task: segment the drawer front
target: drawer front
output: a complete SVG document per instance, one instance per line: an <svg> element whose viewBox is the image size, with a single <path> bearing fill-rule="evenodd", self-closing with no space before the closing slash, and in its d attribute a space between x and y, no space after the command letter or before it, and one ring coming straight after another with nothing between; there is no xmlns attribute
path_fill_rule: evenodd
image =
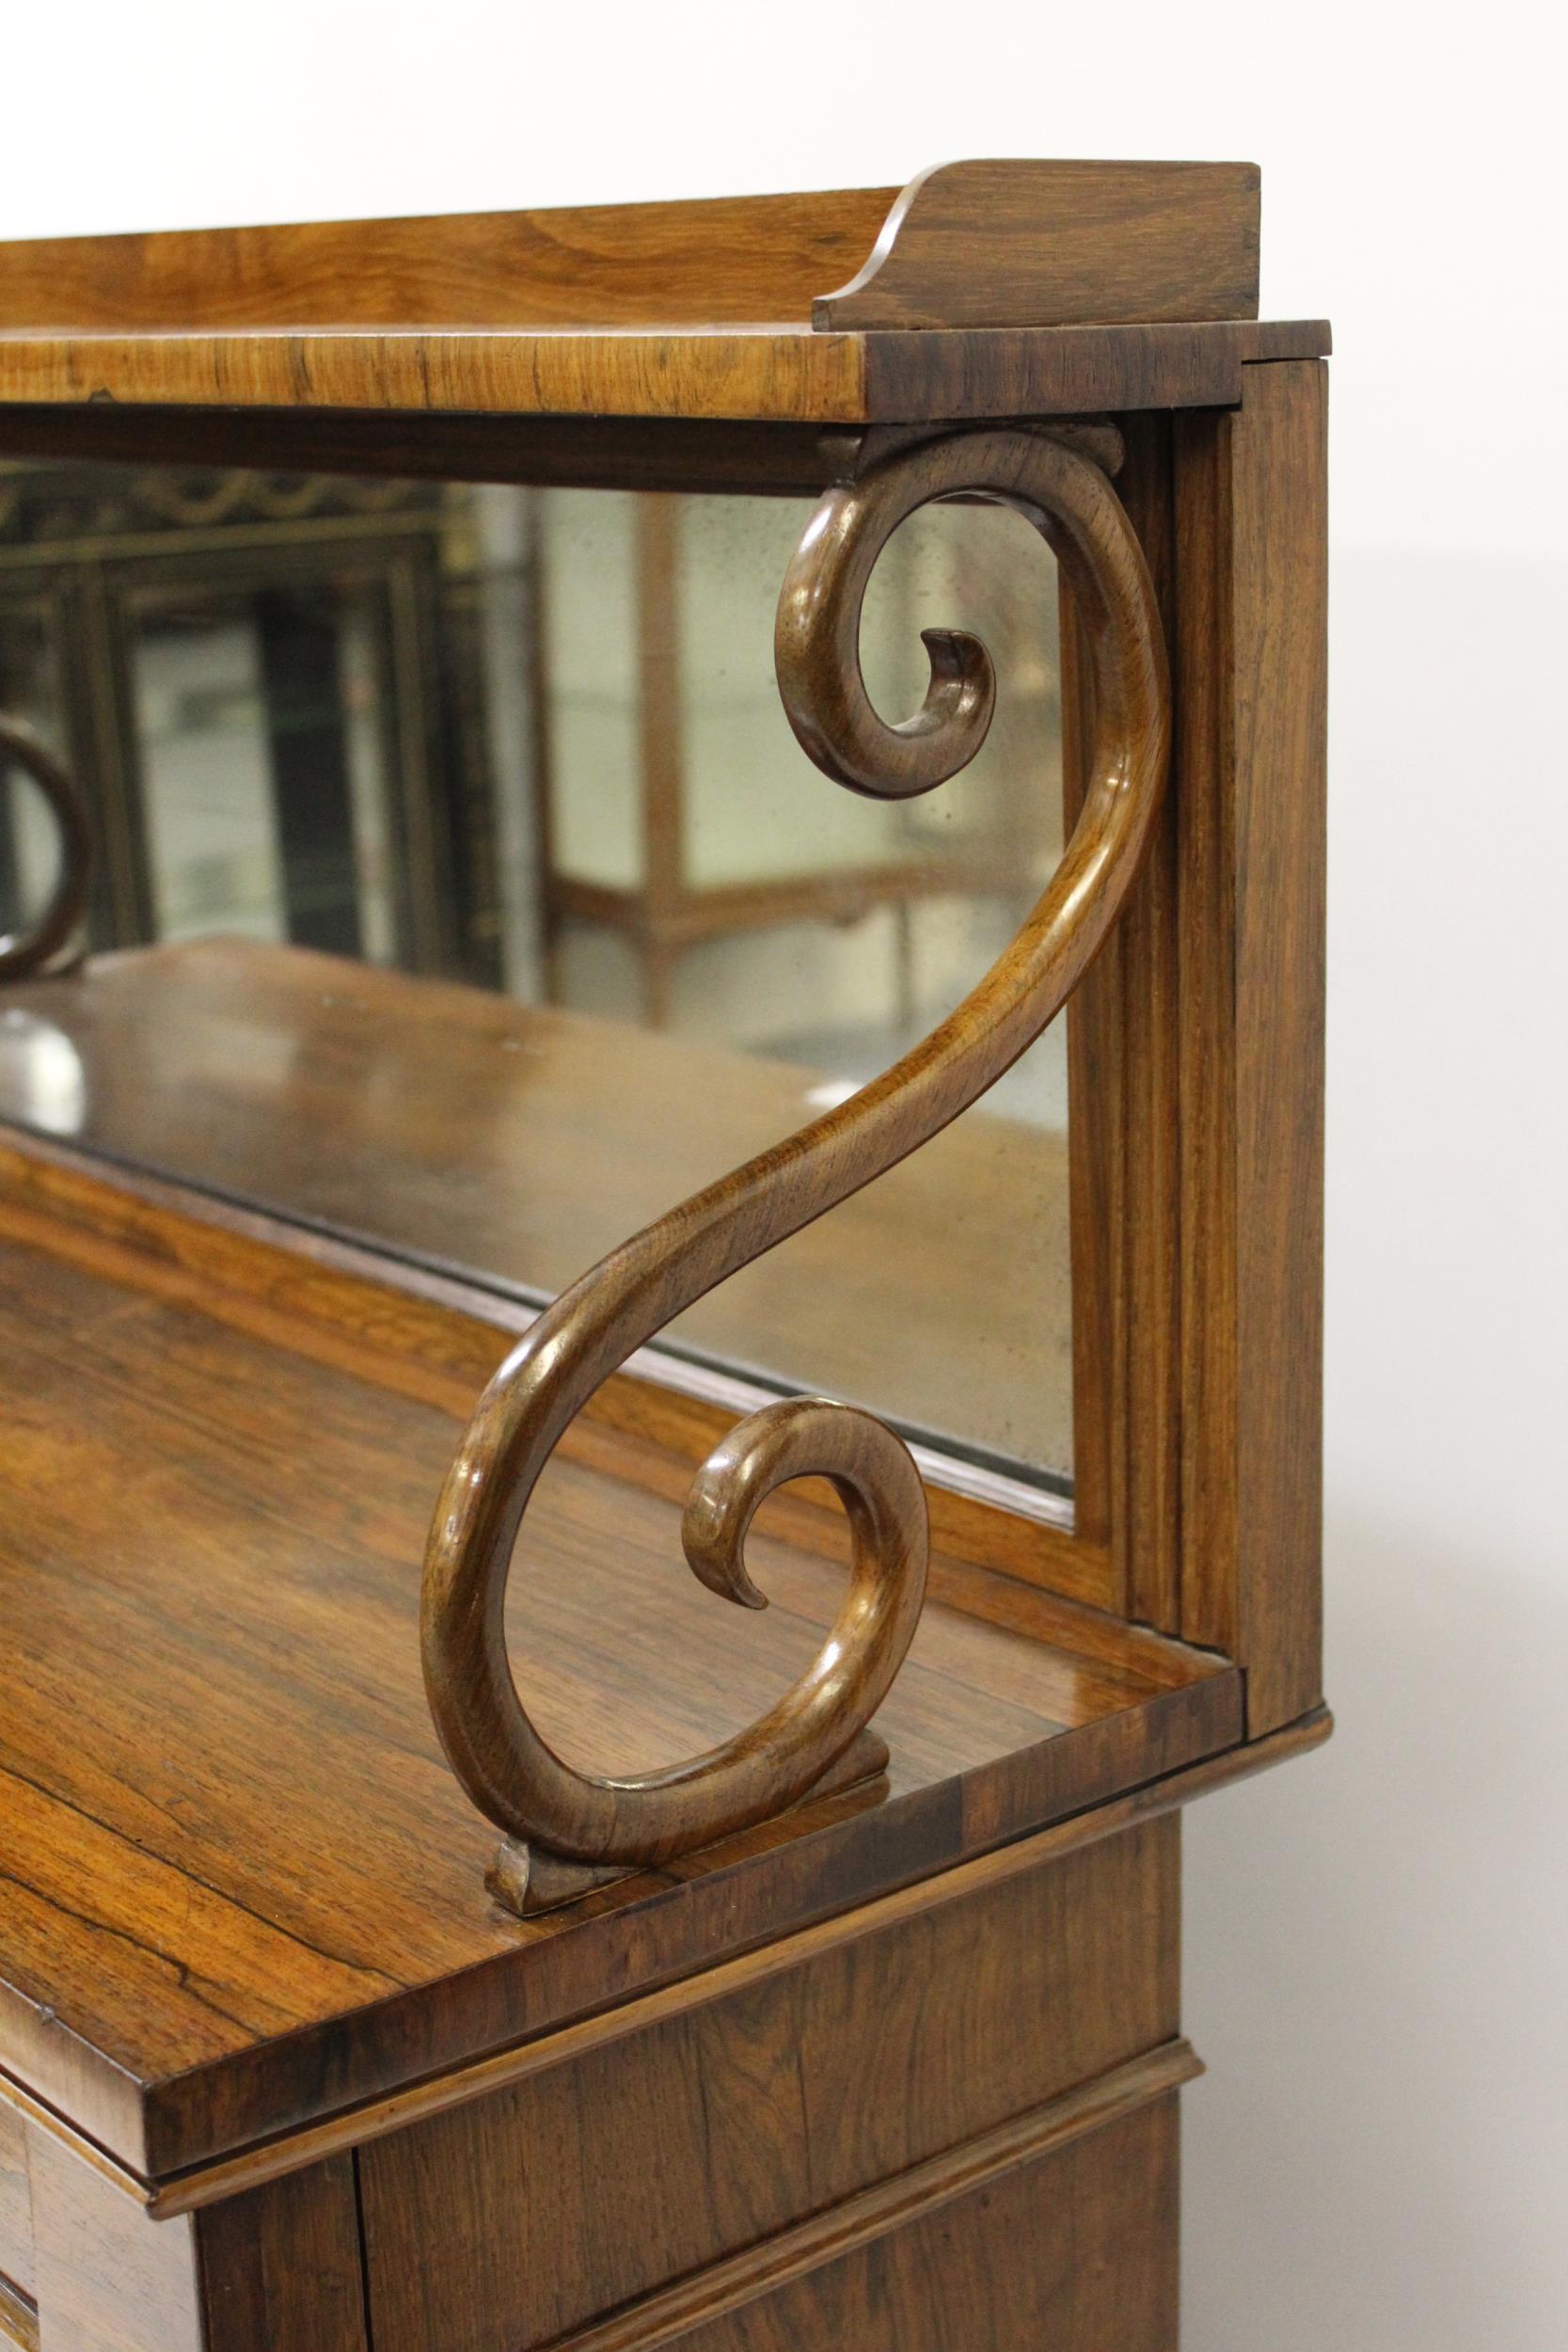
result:
<svg viewBox="0 0 1568 2352"><path fill-rule="evenodd" d="M1172 2094L843 2257L669 2344L667 2352L1177 2352L1179 2334L1179 2152L1177 2099Z"/></svg>
<svg viewBox="0 0 1568 2352"><path fill-rule="evenodd" d="M987 2135L1173 2039L1178 2026L1179 1826L1172 1816L1041 1863L1028 1874L958 1897L809 1958L759 1983L362 2148L358 2157L373 2344L380 2352L524 2352L587 2328L597 2318ZM953 2203L902 2233L934 2258L957 2225ZM892 2254L867 2251L835 2267L868 2279ZM1028 2192L991 2186L974 2197L974 2213ZM1085 2180L1103 2159L1085 2154Z"/></svg>

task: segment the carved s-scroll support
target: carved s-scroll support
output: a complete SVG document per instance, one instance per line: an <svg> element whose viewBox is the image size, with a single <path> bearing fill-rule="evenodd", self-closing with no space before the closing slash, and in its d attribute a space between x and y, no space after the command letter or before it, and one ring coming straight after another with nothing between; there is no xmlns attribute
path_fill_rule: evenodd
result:
<svg viewBox="0 0 1568 2352"><path fill-rule="evenodd" d="M492 1885L519 1901L530 1861L559 1889L613 1868L656 1865L786 1809L841 1769L897 1672L923 1604L927 1546L925 1493L906 1447L869 1413L820 1400L780 1401L739 1424L698 1473L683 1528L689 1565L716 1594L749 1606L766 1605L744 1567L744 1537L761 1500L788 1478L832 1478L850 1517L853 1564L845 1606L815 1664L760 1721L707 1754L640 1777L605 1779L569 1768L538 1734L517 1694L507 1654L502 1613L514 1550L531 1490L559 1438L594 1392L633 1353L707 1291L897 1163L982 1094L1054 1016L1114 922L1141 861L1164 780L1169 731L1166 660L1149 579L1134 534L1104 473L1078 450L1031 431L980 430L903 450L822 498L785 577L775 645L781 692L795 732L819 767L856 791L901 798L953 777L981 747L994 705L994 675L983 645L963 633L927 631L932 682L920 713L895 727L875 713L862 679L857 643L863 596L879 554L899 521L931 500L977 496L1022 511L1054 547L1084 620L1094 675L1096 732L1091 781L1061 863L1018 938L970 995L923 1043L846 1103L678 1207L612 1253L543 1312L491 1381L446 1481L427 1548L422 1624L426 1690L448 1757L475 1804L515 1840ZM562 1858L588 1875L562 1882Z"/></svg>
<svg viewBox="0 0 1568 2352"><path fill-rule="evenodd" d="M56 821L60 851L57 874L48 900L36 918L9 932L0 933L0 983L41 972L69 944L85 915L91 870L91 833L86 804L73 777L28 727L0 717L0 770L11 762L26 771L40 788Z"/></svg>

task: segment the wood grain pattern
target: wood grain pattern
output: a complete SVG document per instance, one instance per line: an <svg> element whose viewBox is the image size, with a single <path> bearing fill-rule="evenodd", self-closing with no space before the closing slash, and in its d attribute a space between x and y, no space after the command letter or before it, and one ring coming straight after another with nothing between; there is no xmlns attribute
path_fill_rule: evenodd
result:
<svg viewBox="0 0 1568 2352"><path fill-rule="evenodd" d="M1113 1552L1131 1617L1170 1631L1180 1624L1180 1249L1178 1051L1172 1014L1179 920L1176 872L1177 812L1168 794L1119 942L1120 1131L1116 1142L1125 1224L1113 1295L1117 1391L1113 1401L1119 1497L1113 1508ZM1169 421L1163 417L1128 419L1124 491L1148 560L1168 640L1173 628L1177 595Z"/></svg>
<svg viewBox="0 0 1568 2352"><path fill-rule="evenodd" d="M307 1289L311 1269L275 1245L257 1275L268 1337L233 1327L213 1276L179 1276L180 1219L148 1217L143 1253L87 1226L6 1201L0 1297L8 1434L3 1529L10 1634L0 1693L8 1900L0 1918L0 2055L141 2174L163 2174L537 2031L602 2000L709 1963L764 1931L773 1935L1229 1743L1236 1734L1234 1680L1192 1653L1105 1650L1103 1621L1083 1620L1100 1657L1073 1654L932 1604L881 1723L896 1754L889 1801L865 1810L851 1796L685 1865L679 1907L659 1879L635 1881L524 1928L488 1907L480 1882L488 1840L437 1759L418 1686L414 1629L419 1539L454 1434L449 1414L373 1383L374 1323L338 1361L317 1359L285 1282ZM753 1548L774 1606L725 1643L695 1585L665 1577L666 1505L615 1460L564 1461L541 1495L532 1603L513 1632L517 1656L553 1661L536 1701L554 1739L632 1766L723 1733L796 1672L839 1605L832 1562L769 1535Z"/></svg>
<svg viewBox="0 0 1568 2352"><path fill-rule="evenodd" d="M206 2352L372 2352L366 2316L356 2168L352 2155L344 2154L215 2204L196 2221L196 2243Z"/></svg>
<svg viewBox="0 0 1568 2352"><path fill-rule="evenodd" d="M1181 889L1183 1329L1183 1626L1237 1657L1247 1670L1249 1728L1260 1732L1313 1705L1321 1692L1322 1273L1326 577L1325 499L1326 371L1313 362L1249 370L1245 403L1235 418L1181 421L1177 511L1183 583L1178 637L1184 715L1179 752Z"/></svg>
<svg viewBox="0 0 1568 2352"><path fill-rule="evenodd" d="M197 329L614 327L811 319L817 329L1252 319L1257 311L1259 173L1249 165L991 160L937 166L905 187L601 207L41 240L0 246L0 326L151 332Z"/></svg>
<svg viewBox="0 0 1568 2352"><path fill-rule="evenodd" d="M60 334L46 329L0 331L0 403L90 409L61 427L79 454L94 454L98 428L123 453L125 420L97 414L107 405L402 412L405 446L425 437L434 471L451 416L592 416L818 423L1083 415L1100 410L1234 404L1245 362L1327 347L1321 321L1259 327L1245 323L852 334L784 326L679 330L367 332L355 329L236 333ZM29 450L49 454L48 428L33 414L24 425Z"/></svg>
<svg viewBox="0 0 1568 2352"><path fill-rule="evenodd" d="M886 1782L835 1791L525 1922L484 1903L479 1828L441 1764L416 1688L413 1559L436 1479L517 1301L462 1279L21 1136L0 1140L0 1534L8 1624L0 1668L0 2336L32 2352L1175 2352L1178 2085L1195 2067L1176 2030L1178 1805L1327 1735L1316 1696L1322 941L1323 376L1316 331L1219 323L920 327L927 312L980 319L1005 272L975 265L988 204L1019 302L1103 307L1111 276L1151 315L1183 269L1212 309L1246 305L1234 264L1253 188L1204 177L1217 211L1177 249L1125 175L1053 243L1026 216L1048 183L966 167L927 178L850 298L897 320L847 331L656 308L716 278L736 304L782 280L756 207L725 215L738 250L726 275L678 207L542 228L259 232L54 258L63 318L0 332L0 393L31 402L18 434L93 436L178 454L167 421L113 403L261 405L261 448L398 450L432 468L449 432L471 466L499 445L485 423L562 409L508 465L698 467L848 482L869 454L850 426L885 418L896 450L919 420L1120 411L1141 591L1176 636L1181 726L1177 796L1072 1059L1098 1092L1073 1140L1074 1264L1105 1285L1077 1339L1085 1424L1084 1530L1047 1569L1004 1519L940 1505L927 1613L879 1718L893 1750ZM529 1514L529 1581L494 1652L514 1659L550 1751L621 1777L734 1735L800 1673L839 1611L854 1534L818 1480L770 1499L740 1565L756 1432L743 1433L696 1563L734 1594L752 1570L774 1608L719 1627L688 1581L661 1578L670 1519L715 1407L618 1373L563 1435ZM850 782L923 782L933 739L983 724L983 660L939 637L931 709L892 765L860 708L842 628L829 684L806 717ZM1069 682L1080 743L1115 744L1126 680L1103 653L1105 585L1075 579ZM1016 1581L1020 1560L1147 1618L1231 1648L1228 1660ZM773 215L796 260L843 235L844 206ZM658 447L566 435L588 414L666 419ZM210 326L160 326L183 271L217 286ZM23 1024L91 998L91 977L19 993ZM433 334L397 315L425 285L468 321ZM552 319L544 328L491 314L499 279ZM294 310L355 281L361 323ZM318 1154L342 1071L316 1070ZM765 462L747 419L795 427ZM737 421L703 458L686 427ZM109 314L77 332L95 284ZM1106 777L1075 776L1088 816Z"/></svg>
<svg viewBox="0 0 1568 2352"><path fill-rule="evenodd" d="M67 2144L125 2194L163 2217L199 2210L531 2078L745 1988L760 1986L801 1960L854 1943L893 1921L918 1915L1027 1873L1039 1863L1097 1844L1127 1828L1163 1818L1207 1793L1312 1751L1332 1736L1332 1716L1321 1708L1279 1731L1166 1772L1120 1796L1108 1798L1050 1827L777 1938L650 1992L634 1992L615 2008L600 2010L516 2044L252 2146L151 2182L140 2178L8 2078L0 2075L0 2099Z"/></svg>
<svg viewBox="0 0 1568 2352"><path fill-rule="evenodd" d="M1103 1498L1090 1488L1087 1526L1108 1531L1117 1604L1139 1620L1172 1629L1180 1618L1180 1264L1176 847L1178 821L1174 789L1164 805L1146 863L1109 955L1086 980L1071 1051L1074 1290L1085 1306L1075 1351L1075 1415L1093 1473L1102 1456ZM1165 629L1173 628L1176 585L1169 425L1163 418L1127 418L1121 487L1147 554ZM1064 614L1064 771L1076 782L1085 765L1084 733L1092 703L1070 599Z"/></svg>
<svg viewBox="0 0 1568 2352"><path fill-rule="evenodd" d="M1118 926L1076 990L1066 1012L1069 1087L1068 1182L1071 1316L1071 1383L1074 1534L1104 1553L1111 1610L1127 1614L1125 1562L1112 1551L1114 1293L1121 1160L1110 1142L1117 1133L1120 1099L1118 1057L1121 943ZM1075 824L1088 783L1093 726L1093 681L1085 633L1078 626L1070 586L1059 580L1058 614L1063 825Z"/></svg>
<svg viewBox="0 0 1568 2352"><path fill-rule="evenodd" d="M28 2137L36 2218L40 2352L206 2352L195 2253L195 2224L185 2219L159 2223L53 2137L30 2127Z"/></svg>
<svg viewBox="0 0 1568 2352"><path fill-rule="evenodd" d="M35 2283L30 2185L27 2166L26 2138L23 2121L15 2112L0 2103L0 2276L31 2296Z"/></svg>
<svg viewBox="0 0 1568 2352"><path fill-rule="evenodd" d="M965 420L990 417L1053 418L1234 404L1240 397L1243 368L1254 361L1274 358L1321 356L1328 350L1328 328L1323 321L1155 326L871 332L865 333L863 402L866 418Z"/></svg>
<svg viewBox="0 0 1568 2352"><path fill-rule="evenodd" d="M1007 2174L1147 2106L1151 2099L1175 2090L1202 2071L1186 2042L1177 2041L1011 2119L977 2137L906 2169L775 2235L763 2247L720 2262L566 2339L569 2352L650 2352L684 2339L692 2325L709 2326L836 2261L858 2254L875 2242L995 2183L1006 2184ZM1133 2293L1148 2249L1119 2241L1106 2227L1109 2215L1096 2214L1095 2260L1117 2260L1124 2296Z"/></svg>
<svg viewBox="0 0 1568 2352"><path fill-rule="evenodd" d="M965 161L935 167L915 179L898 198L867 261L848 284L816 300L812 318L818 328L904 328L1254 318L1258 308L1259 173L1246 164L1019 161Z"/></svg>
<svg viewBox="0 0 1568 2352"><path fill-rule="evenodd" d="M759 1985L372 2144L360 2153L373 2340L379 2352L486 2352L490 2344L544 2345L746 2249L757 2253L782 2231L975 2139L1176 2037L1179 1998L1180 1824L1171 1815L802 1961ZM633 2307L617 2331L629 2344L649 2332Z"/></svg>
<svg viewBox="0 0 1568 2352"><path fill-rule="evenodd" d="M813 296L861 264L898 192L885 188L744 198L38 240L0 245L0 326L142 331L211 328L590 327L807 319Z"/></svg>
<svg viewBox="0 0 1568 2352"><path fill-rule="evenodd" d="M374 411L786 421L1064 414L1235 400L1244 360L1327 349L1321 325L1256 327L1258 175L1249 166L994 163L946 166L894 191L61 240L0 246L0 402ZM122 448L124 425L102 427Z"/></svg>
<svg viewBox="0 0 1568 2352"><path fill-rule="evenodd" d="M1113 940L1085 979L1069 1011L1071 1250L1074 1313L1075 1518L1082 1533L1109 1546L1113 1606L1142 1621L1169 1626L1179 1613L1179 1202L1177 1184L1175 787L1159 815L1148 859ZM1164 419L1135 415L1121 420L1125 452L1119 485L1146 551L1164 628L1172 628L1175 588L1169 426ZM1084 788L1093 727L1094 688L1071 594L1062 605L1063 774L1068 804L1074 807Z"/></svg>
<svg viewBox="0 0 1568 2352"><path fill-rule="evenodd" d="M1123 2352L1176 2352L1178 2338L1178 2128L1175 2098L1167 2097L931 2211L742 2309L681 2335L679 2352L799 2352L801 2345L840 2345L849 2352L1038 2352L1042 2345Z"/></svg>

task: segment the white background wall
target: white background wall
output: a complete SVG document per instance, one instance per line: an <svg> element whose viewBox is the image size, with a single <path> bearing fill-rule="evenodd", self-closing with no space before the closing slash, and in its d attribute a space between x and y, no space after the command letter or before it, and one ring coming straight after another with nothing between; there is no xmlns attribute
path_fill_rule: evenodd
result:
<svg viewBox="0 0 1568 2352"><path fill-rule="evenodd" d="M1565 402L1560 74L1545 0L1329 0L1310 8L1249 0L856 5L856 0L529 8L524 0L78 1L74 8L8 11L0 235L900 181L928 160L973 153L1253 158L1264 167L1264 313L1335 318L1327 1527L1334 1745L1311 1761L1213 1800L1189 1816L1188 2022L1212 2073L1188 2098L1188 2337L1196 2352L1554 2352L1568 2340L1568 1547L1561 1497L1568 1317L1565 1096Z"/></svg>

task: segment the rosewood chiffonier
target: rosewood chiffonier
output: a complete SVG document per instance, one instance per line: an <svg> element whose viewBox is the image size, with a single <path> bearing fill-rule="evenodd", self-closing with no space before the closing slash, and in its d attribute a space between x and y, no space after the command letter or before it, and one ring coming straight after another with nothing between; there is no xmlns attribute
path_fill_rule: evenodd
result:
<svg viewBox="0 0 1568 2352"><path fill-rule="evenodd" d="M1058 567L1064 850L1016 936L956 1008L883 1072L800 1121L788 1086L704 1047L253 939L84 953L90 866L126 853L93 776L7 716L0 752L58 819L53 885L0 945L0 2340L59 2352L1166 2352L1178 2343L1178 2093L1200 2070L1179 2022L1180 1808L1207 1790L1320 1742L1320 1332L1326 328L1258 321L1259 176L1247 166L1004 162L946 166L897 190L63 241L0 247L0 458L814 501L777 585L776 691L805 763L793 826L837 788L886 803L958 790L1007 682L974 633L932 626L924 702L895 723L862 674L862 606L894 532L939 502L986 509L966 529L1034 527ZM988 1334L1011 1327L1036 1226L1055 1217L1070 1257L1071 1498L943 1438ZM976 1104L1062 1012L1067 1025L1068 1142L1052 1163L979 1149ZM756 1261L792 1269L770 1305L807 1376L763 1380L724 1314ZM583 1204L625 1201L630 1237L610 1249ZM894 1249L895 1209L952 1251ZM712 1376L664 1336L689 1314Z"/></svg>

